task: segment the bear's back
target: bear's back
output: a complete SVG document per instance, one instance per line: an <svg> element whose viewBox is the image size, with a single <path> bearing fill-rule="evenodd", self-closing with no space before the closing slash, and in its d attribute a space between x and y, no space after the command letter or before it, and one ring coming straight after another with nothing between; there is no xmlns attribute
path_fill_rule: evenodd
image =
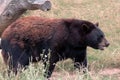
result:
<svg viewBox="0 0 120 80"><path fill-rule="evenodd" d="M36 17L27 17L19 19L18 20L14 22L9 26L8 27L3 33L2 36L2 38L14 38L12 37L17 38L19 37L19 39L23 39L24 38L28 39L28 38L32 40L32 41L35 40L35 41L40 39L43 38L49 38L55 33L57 28L61 29L60 28L62 21L63 20L55 19L51 19Z"/></svg>

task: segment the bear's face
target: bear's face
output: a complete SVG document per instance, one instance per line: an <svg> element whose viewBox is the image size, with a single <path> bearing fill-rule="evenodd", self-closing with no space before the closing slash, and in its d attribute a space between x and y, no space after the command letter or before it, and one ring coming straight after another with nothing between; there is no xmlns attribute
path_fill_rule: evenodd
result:
<svg viewBox="0 0 120 80"><path fill-rule="evenodd" d="M100 29L98 26L98 24L96 24L95 23L94 28L90 33L86 35L86 41L85 39L87 46L93 47L91 48L97 49L104 50L104 47L108 47L109 45L109 43L106 39L104 34Z"/></svg>
<svg viewBox="0 0 120 80"><path fill-rule="evenodd" d="M67 22L67 23L66 27L67 25L70 33L70 36L68 40L69 44L70 44L75 47L84 47L89 46L95 49L98 49L103 50L105 46L106 47L109 46L109 42L105 39L105 36L101 29L97 26L99 26L98 23L94 24L90 22L83 20L74 20L71 22Z"/></svg>

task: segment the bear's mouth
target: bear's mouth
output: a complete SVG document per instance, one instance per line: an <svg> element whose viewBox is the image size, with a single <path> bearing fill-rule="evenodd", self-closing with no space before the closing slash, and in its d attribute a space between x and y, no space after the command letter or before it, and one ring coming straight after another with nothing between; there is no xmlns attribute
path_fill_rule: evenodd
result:
<svg viewBox="0 0 120 80"><path fill-rule="evenodd" d="M98 47L100 50L104 50L104 48L109 46L111 44L107 43L105 45L99 44Z"/></svg>
<svg viewBox="0 0 120 80"><path fill-rule="evenodd" d="M103 45L99 45L99 47L97 47L101 50L105 50L103 49L107 46Z"/></svg>

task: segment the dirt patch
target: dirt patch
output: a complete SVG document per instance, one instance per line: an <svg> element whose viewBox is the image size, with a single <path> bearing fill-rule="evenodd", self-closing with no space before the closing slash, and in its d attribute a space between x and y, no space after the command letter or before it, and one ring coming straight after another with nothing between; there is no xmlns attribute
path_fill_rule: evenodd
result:
<svg viewBox="0 0 120 80"><path fill-rule="evenodd" d="M57 80L55 79L64 80L79 80L83 79L84 76L85 75L74 72L53 72L52 76L51 76L50 80ZM96 80L96 76L97 77L101 76L99 75L104 76L116 76L118 80L119 79L120 80L120 69L118 68L109 68L101 70L97 73L97 76L96 73L94 71L90 71L89 74L92 79L92 80Z"/></svg>
<svg viewBox="0 0 120 80"><path fill-rule="evenodd" d="M81 78L79 77L83 78L81 76L76 73L72 72L68 73L70 72L53 72L52 76L51 76L50 80L58 80L56 79L63 80L79 80Z"/></svg>
<svg viewBox="0 0 120 80"><path fill-rule="evenodd" d="M111 75L120 74L120 69L118 68L112 68L110 69L105 69L100 71L99 74L104 75Z"/></svg>

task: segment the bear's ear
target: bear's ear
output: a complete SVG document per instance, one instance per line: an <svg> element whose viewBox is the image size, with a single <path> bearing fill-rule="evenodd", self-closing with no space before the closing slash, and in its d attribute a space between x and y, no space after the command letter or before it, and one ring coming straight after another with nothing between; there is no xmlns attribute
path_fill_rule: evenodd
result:
<svg viewBox="0 0 120 80"><path fill-rule="evenodd" d="M86 33L90 32L89 31L89 26L86 24L82 24L82 31Z"/></svg>
<svg viewBox="0 0 120 80"><path fill-rule="evenodd" d="M98 27L99 25L98 21L97 23L94 24Z"/></svg>

